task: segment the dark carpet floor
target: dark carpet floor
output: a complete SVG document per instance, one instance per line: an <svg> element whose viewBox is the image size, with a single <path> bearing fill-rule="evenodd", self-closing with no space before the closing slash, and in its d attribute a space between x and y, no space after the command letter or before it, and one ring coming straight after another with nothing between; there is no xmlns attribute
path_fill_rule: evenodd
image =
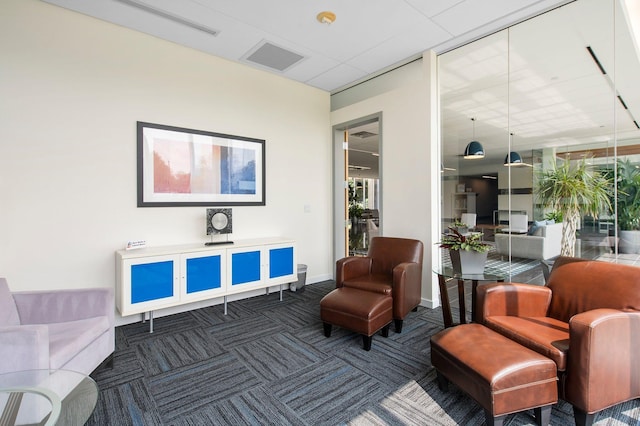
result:
<svg viewBox="0 0 640 426"><path fill-rule="evenodd" d="M280 303L278 293L231 302L226 317L220 305L155 319L153 334L148 333L148 324L136 323L116 328L116 349L113 369L101 368L92 374L100 389L97 407L87 424L92 425L472 425L484 424L484 414L477 404L454 387L447 394L440 391L435 382L435 372L430 363L429 337L443 328L441 309L420 308L408 316L401 334L395 333L392 326L388 339L376 334L370 352L363 351L361 337L343 329L335 328L330 338L324 337L319 316L319 300L335 286L331 281L306 286L303 292L284 292L284 300ZM596 418L596 425L636 425L640 416L640 400L634 400L603 411ZM562 401L552 409L551 425L572 425L573 419L571 407ZM535 425L532 411L508 416L505 425Z"/></svg>

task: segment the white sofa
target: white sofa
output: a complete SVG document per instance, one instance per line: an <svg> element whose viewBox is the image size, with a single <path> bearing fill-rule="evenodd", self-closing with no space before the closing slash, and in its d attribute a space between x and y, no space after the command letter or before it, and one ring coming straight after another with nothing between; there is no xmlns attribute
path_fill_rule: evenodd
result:
<svg viewBox="0 0 640 426"><path fill-rule="evenodd" d="M497 233L495 236L496 250L498 254L505 256L509 256L509 241L511 241L511 256L515 257L544 260L552 258L560 255L561 248L562 228L562 223L557 223L538 227L534 235L520 234Z"/></svg>

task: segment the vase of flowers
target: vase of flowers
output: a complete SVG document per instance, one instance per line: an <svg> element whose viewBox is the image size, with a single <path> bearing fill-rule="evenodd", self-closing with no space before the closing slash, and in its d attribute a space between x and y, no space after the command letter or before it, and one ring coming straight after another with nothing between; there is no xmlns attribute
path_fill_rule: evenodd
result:
<svg viewBox="0 0 640 426"><path fill-rule="evenodd" d="M449 227L447 231L443 233L442 240L438 243L440 248L448 249L454 271L463 274L482 274L491 245L482 240L482 233L477 233L463 234L453 227Z"/></svg>

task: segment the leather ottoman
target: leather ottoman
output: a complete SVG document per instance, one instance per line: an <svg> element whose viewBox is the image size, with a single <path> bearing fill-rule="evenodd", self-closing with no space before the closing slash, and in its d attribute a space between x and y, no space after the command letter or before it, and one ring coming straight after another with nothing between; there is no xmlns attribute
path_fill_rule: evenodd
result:
<svg viewBox="0 0 640 426"><path fill-rule="evenodd" d="M324 333L327 338L331 336L332 325L338 326L362 334L363 338L363 348L368 351L371 349L372 336L381 329L383 337L388 337L389 328L393 318L392 296L386 294L376 293L352 288L340 287L325 295L320 302L320 312L324 327Z"/></svg>
<svg viewBox="0 0 640 426"><path fill-rule="evenodd" d="M485 409L487 425L502 425L506 415L533 408L538 425L549 425L552 404L556 403L558 398L556 364L551 360L479 324L464 324L439 332L431 337L431 362L437 371L439 388L446 390L449 381L455 384Z"/></svg>

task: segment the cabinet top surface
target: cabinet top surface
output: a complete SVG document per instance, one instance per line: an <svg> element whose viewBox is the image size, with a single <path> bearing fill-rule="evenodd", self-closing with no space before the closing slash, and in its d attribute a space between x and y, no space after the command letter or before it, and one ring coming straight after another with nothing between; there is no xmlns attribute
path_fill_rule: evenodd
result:
<svg viewBox="0 0 640 426"><path fill-rule="evenodd" d="M166 254L194 252L222 250L255 246L275 244L292 244L296 242L291 239L280 237L269 237L267 238L246 239L238 240L232 240L234 243L212 245L206 246L204 242L200 243L194 243L177 245L161 246L147 246L142 248L127 250L123 249L115 251L117 255L122 258L132 258Z"/></svg>

